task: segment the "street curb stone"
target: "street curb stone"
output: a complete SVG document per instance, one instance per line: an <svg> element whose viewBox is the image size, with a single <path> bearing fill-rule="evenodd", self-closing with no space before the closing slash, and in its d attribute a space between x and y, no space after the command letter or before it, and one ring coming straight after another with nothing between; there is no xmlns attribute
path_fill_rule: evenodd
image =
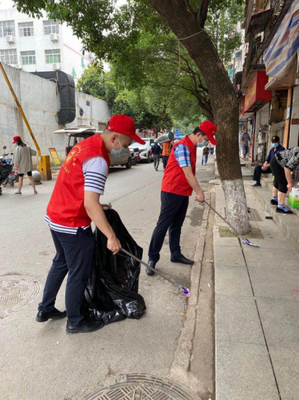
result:
<svg viewBox="0 0 299 400"><path fill-rule="evenodd" d="M189 370L193 347L193 341L195 332L197 315L197 308L199 297L199 290L203 256L205 245L205 239L207 231L209 211L209 207L205 207L197 241L194 260L194 264L192 267L190 279L191 285L190 289L191 295L189 299L186 314L186 318L174 357L170 372L170 379L184 384L196 393L203 391L206 389L198 379Z"/></svg>

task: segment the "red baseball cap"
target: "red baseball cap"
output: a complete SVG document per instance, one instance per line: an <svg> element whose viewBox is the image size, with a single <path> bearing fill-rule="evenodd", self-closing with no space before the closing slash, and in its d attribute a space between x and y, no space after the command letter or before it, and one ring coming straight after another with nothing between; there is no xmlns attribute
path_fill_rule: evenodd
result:
<svg viewBox="0 0 299 400"><path fill-rule="evenodd" d="M13 141L12 144L15 144L19 139L20 141L21 137L17 135L13 137Z"/></svg>
<svg viewBox="0 0 299 400"><path fill-rule="evenodd" d="M213 145L217 145L217 143L214 137L215 133L216 135L217 127L213 122L209 121L205 121L200 124L199 129L207 136L209 140Z"/></svg>
<svg viewBox="0 0 299 400"><path fill-rule="evenodd" d="M126 115L120 114L112 116L107 124L106 129L110 131L129 136L131 138L137 142L141 144L145 144L145 143L135 132L135 123L134 119Z"/></svg>

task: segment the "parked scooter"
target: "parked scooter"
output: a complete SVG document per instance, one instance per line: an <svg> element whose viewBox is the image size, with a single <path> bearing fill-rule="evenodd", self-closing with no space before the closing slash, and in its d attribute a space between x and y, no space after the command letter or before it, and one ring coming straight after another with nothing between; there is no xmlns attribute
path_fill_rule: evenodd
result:
<svg viewBox="0 0 299 400"><path fill-rule="evenodd" d="M14 171L13 168L12 158L13 153L5 153L5 151L7 147L3 145L3 148L4 152L2 156L0 156L0 195L2 194L2 190L1 185L5 186L4 187L8 184L13 187L15 182L17 181L17 176Z"/></svg>

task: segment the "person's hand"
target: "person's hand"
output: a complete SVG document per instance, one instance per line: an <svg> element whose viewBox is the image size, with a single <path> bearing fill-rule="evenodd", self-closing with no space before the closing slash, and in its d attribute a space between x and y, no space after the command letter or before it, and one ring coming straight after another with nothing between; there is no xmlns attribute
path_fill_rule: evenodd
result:
<svg viewBox="0 0 299 400"><path fill-rule="evenodd" d="M107 244L107 248L115 255L119 252L121 248L121 244L119 240L118 240L116 236L112 236L114 237L108 238Z"/></svg>
<svg viewBox="0 0 299 400"><path fill-rule="evenodd" d="M203 190L201 190L201 191L197 193L195 201L196 200L198 202L203 203L205 200L205 196Z"/></svg>
<svg viewBox="0 0 299 400"><path fill-rule="evenodd" d="M109 204L101 204L102 208L105 209L112 209L112 207L111 203L107 203Z"/></svg>
<svg viewBox="0 0 299 400"><path fill-rule="evenodd" d="M289 191L290 192L291 192L294 185L291 183L290 185L290 182L287 186L287 187Z"/></svg>
<svg viewBox="0 0 299 400"><path fill-rule="evenodd" d="M261 168L264 172L268 167L266 163L264 163Z"/></svg>

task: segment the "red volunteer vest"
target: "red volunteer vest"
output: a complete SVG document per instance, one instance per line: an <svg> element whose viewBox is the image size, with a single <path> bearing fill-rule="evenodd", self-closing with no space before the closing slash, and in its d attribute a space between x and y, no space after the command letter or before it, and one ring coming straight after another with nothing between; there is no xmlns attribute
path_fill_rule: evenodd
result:
<svg viewBox="0 0 299 400"><path fill-rule="evenodd" d="M47 214L52 222L62 225L72 227L78 227L90 225L91 220L87 214L84 204L84 178L82 166L84 161L89 158L97 156L102 156L106 161L109 168L110 162L109 155L102 139L98 134L84 140L74 146L65 159L62 166L47 209Z"/></svg>
<svg viewBox="0 0 299 400"><path fill-rule="evenodd" d="M185 138L178 142L172 149L164 175L162 182L162 191L185 196L191 196L193 189L189 184L182 169L179 165L175 157L174 152L175 148L180 144L186 145L190 152L192 170L195 176L196 162L196 148L188 136L185 136Z"/></svg>

